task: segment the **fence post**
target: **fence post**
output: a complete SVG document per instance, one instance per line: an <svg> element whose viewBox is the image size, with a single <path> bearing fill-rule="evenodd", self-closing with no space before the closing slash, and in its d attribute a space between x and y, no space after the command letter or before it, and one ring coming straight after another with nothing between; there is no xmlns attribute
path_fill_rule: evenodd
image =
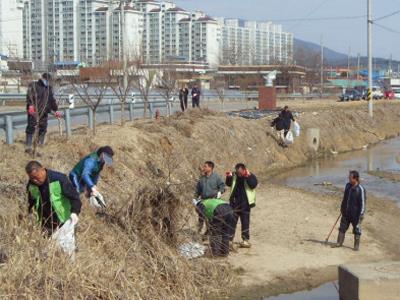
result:
<svg viewBox="0 0 400 300"><path fill-rule="evenodd" d="M65 109L65 124L66 134L67 138L70 138L72 134L71 124L71 120L70 109L66 108L68 109Z"/></svg>
<svg viewBox="0 0 400 300"><path fill-rule="evenodd" d="M153 114L154 108L153 103L149 102L149 115L150 119L153 118Z"/></svg>
<svg viewBox="0 0 400 300"><path fill-rule="evenodd" d="M130 102L129 105L129 113L130 121L133 121L134 119L134 103Z"/></svg>
<svg viewBox="0 0 400 300"><path fill-rule="evenodd" d="M109 110L110 124L113 124L114 122L114 108L112 103L110 104L109 105Z"/></svg>
<svg viewBox="0 0 400 300"><path fill-rule="evenodd" d="M88 125L89 129L91 129L92 131L94 124L93 125L94 120L93 111L91 108L88 108Z"/></svg>
<svg viewBox="0 0 400 300"><path fill-rule="evenodd" d="M6 116L6 143L9 145L13 144L14 140L13 129L13 123L12 116Z"/></svg>

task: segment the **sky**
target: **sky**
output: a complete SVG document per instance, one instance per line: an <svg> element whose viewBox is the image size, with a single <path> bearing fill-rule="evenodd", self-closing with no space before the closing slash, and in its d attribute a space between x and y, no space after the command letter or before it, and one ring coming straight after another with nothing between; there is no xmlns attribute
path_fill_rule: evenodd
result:
<svg viewBox="0 0 400 300"><path fill-rule="evenodd" d="M188 10L200 10L214 17L239 18L247 20L274 21L278 24L282 24L285 31L292 32L296 38L320 44L321 36L325 47L344 53L349 53L354 56L367 54L367 0L174 0L177 5ZM395 15L377 21L373 29L373 55L389 59L390 55L395 59L400 60L400 0L373 0L373 19L377 19L391 14ZM352 17L341 20L292 21L294 19L331 18ZM388 28L378 27L378 25Z"/></svg>

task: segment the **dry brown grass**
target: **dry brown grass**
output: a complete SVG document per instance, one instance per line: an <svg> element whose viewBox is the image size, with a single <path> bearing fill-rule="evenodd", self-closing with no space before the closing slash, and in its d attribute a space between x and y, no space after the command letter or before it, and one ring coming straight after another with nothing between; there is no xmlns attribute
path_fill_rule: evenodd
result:
<svg viewBox="0 0 400 300"><path fill-rule="evenodd" d="M75 264L57 250L50 247L48 242L27 218L24 165L31 159L23 153L23 135L14 146L0 145L0 297L36 299L202 299L207 292L223 293L235 284L230 268L223 260L212 260L205 258L188 261L177 253L176 246L195 237L194 230L197 217L190 203L198 174L197 167L207 159L217 162L217 172L222 174L240 160L248 165L251 171L257 173L291 167L304 163L309 158L305 133L307 128L316 127L321 129L321 154L330 149L345 151L360 148L364 145L399 133L398 126L400 106L384 104L377 107L375 120L369 120L366 109L339 109L325 110L316 115L306 112L298 118L304 134L288 149L282 149L268 134L268 120L253 121L224 117L220 114L197 110L157 121L137 121L122 128L118 126L99 126L96 138L81 128L67 143L63 137L51 136L40 160L46 167L67 173L82 156L102 145L109 144L116 150L114 169L108 169L103 172L99 187L109 203L106 214L96 214L85 200L77 231L78 251Z"/></svg>

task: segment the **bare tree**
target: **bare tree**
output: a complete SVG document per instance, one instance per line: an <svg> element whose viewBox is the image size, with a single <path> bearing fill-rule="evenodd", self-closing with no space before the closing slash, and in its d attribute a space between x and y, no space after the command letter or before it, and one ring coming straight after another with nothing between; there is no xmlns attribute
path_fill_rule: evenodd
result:
<svg viewBox="0 0 400 300"><path fill-rule="evenodd" d="M124 75L119 63L117 64L117 68L113 68L111 71L112 80L110 81L111 85L110 86L114 94L116 95L120 102L121 108L121 126L124 126L125 122L125 107L127 102L129 98L129 94L133 89L135 81L137 78L137 74L134 68L134 63L128 61L128 67L125 74L127 81L125 86L124 81Z"/></svg>
<svg viewBox="0 0 400 300"><path fill-rule="evenodd" d="M213 89L216 93L220 102L221 102L221 107L222 111L224 111L225 97L225 82L224 77L220 76L218 76L214 78Z"/></svg>
<svg viewBox="0 0 400 300"><path fill-rule="evenodd" d="M89 108L93 113L93 122L92 126L94 136L96 133L96 112L99 106L104 99L105 96L111 85L112 77L110 74L110 64L108 63L105 67L91 68L87 68L86 72L80 74L80 76L70 79L70 82L74 90L79 97Z"/></svg>
<svg viewBox="0 0 400 300"><path fill-rule="evenodd" d="M171 114L169 102L176 93L177 89L178 80L177 76L177 72L175 68L171 65L164 65L166 66L162 69L162 73L160 75L160 80L161 86L160 93L161 95L164 99L166 103L167 107L168 116L172 115Z"/></svg>
<svg viewBox="0 0 400 300"><path fill-rule="evenodd" d="M146 117L148 107L149 103L149 98L151 89L154 85L157 73L155 70L153 70L146 68L145 67L141 60L137 60L135 63L135 67L137 74L136 80L134 81L134 85L136 86L139 91L141 96L142 96L144 104L144 111L143 116Z"/></svg>

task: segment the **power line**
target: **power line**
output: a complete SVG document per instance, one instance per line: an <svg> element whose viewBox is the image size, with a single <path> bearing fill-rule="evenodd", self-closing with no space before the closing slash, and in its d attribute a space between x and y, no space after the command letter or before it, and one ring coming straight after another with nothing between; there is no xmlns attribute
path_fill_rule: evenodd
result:
<svg viewBox="0 0 400 300"><path fill-rule="evenodd" d="M356 16L344 16L328 17L324 17L308 18L304 18L284 19L276 19L270 20L268 21L275 22L286 22L313 21L324 21L343 20L360 19L368 17L365 15L360 15Z"/></svg>
<svg viewBox="0 0 400 300"><path fill-rule="evenodd" d="M400 10L398 10L396 11L391 13L378 18L373 21L378 21L391 17L400 13Z"/></svg>
<svg viewBox="0 0 400 300"><path fill-rule="evenodd" d="M375 26L385 30L396 34L400 34L400 31L396 30L386 26L379 24L375 22L372 23L375 25Z"/></svg>

